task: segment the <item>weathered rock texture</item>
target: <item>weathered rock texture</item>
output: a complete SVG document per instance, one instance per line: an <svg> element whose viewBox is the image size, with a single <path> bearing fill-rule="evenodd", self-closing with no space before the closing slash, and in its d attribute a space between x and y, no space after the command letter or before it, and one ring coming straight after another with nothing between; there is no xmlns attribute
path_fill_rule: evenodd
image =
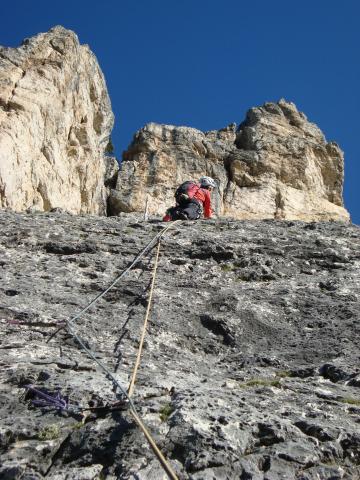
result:
<svg viewBox="0 0 360 480"><path fill-rule="evenodd" d="M113 116L104 78L94 55L87 45L80 45L77 36L72 32L61 27L55 27L48 32L24 41L20 48L0 48L0 206L19 211L32 207L47 211L56 207L63 208L74 213L104 213L106 208L104 152L113 123Z"/></svg>
<svg viewBox="0 0 360 480"><path fill-rule="evenodd" d="M181 480L351 480L360 479L360 340L359 323L360 301L360 228L335 222L322 223L211 220L178 225L163 241L152 313L134 396L135 404ZM70 395L70 404L87 406L89 402L114 402L115 396L110 383L64 331L46 344L58 323L75 314L109 284L159 230L159 223L141 223L132 215L111 218L54 214L26 214L0 213L0 265L3 273L0 289L0 372L1 376L0 405L0 477L6 479L108 479L157 480L166 478L127 410L90 416L83 425L80 416L31 407L29 401L21 397L25 383ZM126 388L133 367L146 306L147 287L151 277L152 265L147 258L78 322L77 330Z"/></svg>
<svg viewBox="0 0 360 480"><path fill-rule="evenodd" d="M277 103L267 103L261 107L249 109L246 119L236 131L235 124L218 131L202 132L192 128L161 125L150 123L137 132L132 143L124 156L121 171L110 201L113 213L137 211L143 211L147 193L150 197L150 213L161 214L173 203L173 194L178 184L189 179L196 179L205 174L213 177L220 183L216 201L218 214L239 219L264 219L269 218L311 220L334 220L349 221L349 215L343 207L342 192L344 163L342 152L335 143L326 143L324 136L317 126L307 121L305 115L297 110L294 104L282 100Z"/></svg>

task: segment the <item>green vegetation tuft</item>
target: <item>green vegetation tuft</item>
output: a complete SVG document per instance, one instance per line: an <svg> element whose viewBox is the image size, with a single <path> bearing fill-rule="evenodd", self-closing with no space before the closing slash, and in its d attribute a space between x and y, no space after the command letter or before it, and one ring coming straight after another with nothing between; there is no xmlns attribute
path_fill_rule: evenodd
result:
<svg viewBox="0 0 360 480"><path fill-rule="evenodd" d="M292 375L290 371L287 371L286 370L282 371L276 372L276 377L280 378L284 378L291 377Z"/></svg>
<svg viewBox="0 0 360 480"><path fill-rule="evenodd" d="M45 427L41 430L40 431L37 436L39 440L43 441L57 439L60 435L60 429L58 425L54 424L53 425L49 425Z"/></svg>
<svg viewBox="0 0 360 480"><path fill-rule="evenodd" d="M235 268L235 266L231 264L224 264L222 265L221 266L221 270L224 272L230 272L234 270Z"/></svg>
<svg viewBox="0 0 360 480"><path fill-rule="evenodd" d="M339 399L340 402L345 403L352 405L360 406L360 399L358 399L351 397L343 397Z"/></svg>
<svg viewBox="0 0 360 480"><path fill-rule="evenodd" d="M78 422L77 422L73 424L72 423L72 427L74 430L78 430L81 429L84 425L84 423L80 421Z"/></svg>
<svg viewBox="0 0 360 480"><path fill-rule="evenodd" d="M167 403L161 408L159 412L161 421L165 422L166 421L168 420L169 416L173 413L174 409L174 407L169 403Z"/></svg>
<svg viewBox="0 0 360 480"><path fill-rule="evenodd" d="M267 379L257 379L255 378L241 384L239 385L243 388L255 386L261 386L268 387L272 386L273 387L280 388L281 384L279 380L277 379L271 379L273 380Z"/></svg>
<svg viewBox="0 0 360 480"><path fill-rule="evenodd" d="M243 275L245 276L241 275L236 277L236 281L241 282L241 281L245 282L249 282L251 281L249 277L245 275Z"/></svg>
<svg viewBox="0 0 360 480"><path fill-rule="evenodd" d="M110 137L107 145L105 149L105 153L108 155L112 155L114 152L114 147L112 142L111 137Z"/></svg>

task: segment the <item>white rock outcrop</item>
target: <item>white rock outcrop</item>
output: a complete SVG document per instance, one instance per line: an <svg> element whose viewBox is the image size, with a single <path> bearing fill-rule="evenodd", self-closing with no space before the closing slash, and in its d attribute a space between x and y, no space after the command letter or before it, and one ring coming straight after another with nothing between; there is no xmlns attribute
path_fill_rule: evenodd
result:
<svg viewBox="0 0 360 480"><path fill-rule="evenodd" d="M192 128L150 123L137 132L132 143L124 156L116 187L111 193L110 204L112 213L142 211L148 196L150 213L160 215L174 202L173 196L177 185L186 180L198 178L203 175L210 175L218 181L219 189L213 195L217 213L222 216L240 219L263 219L270 218L312 221L330 220L349 221L349 214L343 206L342 193L344 173L344 162L342 152L335 142L327 143L319 128L308 121L303 113L299 112L294 104L282 100L277 103L267 103L260 107L250 109L245 120L238 128L233 124L219 131L202 132Z"/></svg>
<svg viewBox="0 0 360 480"><path fill-rule="evenodd" d="M80 45L76 34L59 26L25 41L19 48L0 47L0 207L18 211L33 208L46 211L58 207L74 213L89 213L104 214L106 210L106 189L104 185L106 165L104 153L113 124L113 114L104 78L96 58L87 45Z"/></svg>

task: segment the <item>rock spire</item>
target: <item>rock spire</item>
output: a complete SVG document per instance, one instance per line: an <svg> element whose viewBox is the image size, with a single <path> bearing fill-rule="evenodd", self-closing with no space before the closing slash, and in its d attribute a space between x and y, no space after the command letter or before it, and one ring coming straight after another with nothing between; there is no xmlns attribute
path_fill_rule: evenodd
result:
<svg viewBox="0 0 360 480"><path fill-rule="evenodd" d="M113 115L104 78L96 58L87 45L80 45L77 36L73 32L58 26L27 40L18 48L0 47L0 207L19 211L31 208L47 211L58 206L74 213L92 213L103 214L106 210L106 189L103 184L106 167L104 153L113 124Z"/></svg>

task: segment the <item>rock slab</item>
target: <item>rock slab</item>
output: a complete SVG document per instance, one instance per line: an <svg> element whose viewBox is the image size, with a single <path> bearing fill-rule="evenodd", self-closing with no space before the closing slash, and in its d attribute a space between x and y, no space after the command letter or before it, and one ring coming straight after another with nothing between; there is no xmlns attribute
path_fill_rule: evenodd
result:
<svg viewBox="0 0 360 480"><path fill-rule="evenodd" d="M335 222L245 221L212 220L178 224L163 240L153 306L134 397L136 407L181 480L352 480L360 478L360 379L359 360L360 228ZM35 408L23 394L28 383L69 397L70 406L100 406L117 400L110 382L64 330L47 342L59 324L76 313L108 286L162 227L157 221L143 222L134 213L117 217L72 216L59 213L19 214L0 211L0 266L2 274L0 289L0 429L1 479L74 479L167 480L165 475L127 410L83 416L50 408ZM76 323L76 330L126 389L133 368L146 307L153 262L151 254Z"/></svg>
<svg viewBox="0 0 360 480"><path fill-rule="evenodd" d="M44 211L61 208L73 213L91 213L102 214L106 212L105 162L104 153L113 124L113 114L104 78L95 56L87 45L80 45L76 34L59 26L28 39L18 48L0 47L0 207L22 212L28 208Z"/></svg>

